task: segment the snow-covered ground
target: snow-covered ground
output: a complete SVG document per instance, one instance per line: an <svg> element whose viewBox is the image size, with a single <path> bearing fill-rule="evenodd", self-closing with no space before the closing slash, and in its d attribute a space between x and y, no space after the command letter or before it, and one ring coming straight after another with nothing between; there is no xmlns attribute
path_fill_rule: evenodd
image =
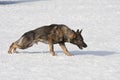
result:
<svg viewBox="0 0 120 80"><path fill-rule="evenodd" d="M10 0L0 0L0 80L119 80L120 78L120 0ZM52 57L49 52L49 47L47 44L39 43L39 45L35 45L32 47L25 50L22 50L18 49L19 53L11 55L7 53L9 47L12 42L16 40L25 32L39 27L44 25L53 24L51 23L65 24L69 26L70 28L75 30L78 29L83 29L83 34L85 41L86 42L88 46L85 50L81 50L76 46L68 43L66 44L68 49L74 56L70 57L66 56L62 51L62 49L58 46L60 45L55 45L55 50L58 56Z"/></svg>

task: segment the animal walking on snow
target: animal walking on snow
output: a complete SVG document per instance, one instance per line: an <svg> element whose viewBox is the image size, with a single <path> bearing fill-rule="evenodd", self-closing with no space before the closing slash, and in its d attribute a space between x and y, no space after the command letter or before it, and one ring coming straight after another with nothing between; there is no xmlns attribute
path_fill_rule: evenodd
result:
<svg viewBox="0 0 120 80"><path fill-rule="evenodd" d="M79 28L75 33L75 31L70 29L70 28L65 25L61 24L50 24L52 25L43 26L34 30L29 31L25 33L16 41L12 43L9 49L8 53L12 54L12 52L16 53L16 49L18 48L21 49L25 49L30 47L34 44L40 42L46 43L49 44L50 50L50 54L51 52L52 56L55 56L56 55L54 51L54 44L59 44L63 50L64 52L67 56L71 56L70 52L67 49L65 45L65 42L68 42L76 45L81 49L86 48L87 46L87 44L85 43L83 38L81 34L82 30L79 31Z"/></svg>

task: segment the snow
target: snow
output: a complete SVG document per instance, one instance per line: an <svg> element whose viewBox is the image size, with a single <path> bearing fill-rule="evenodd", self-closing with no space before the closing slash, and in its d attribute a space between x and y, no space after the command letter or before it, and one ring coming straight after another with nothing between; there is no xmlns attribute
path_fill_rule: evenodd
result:
<svg viewBox="0 0 120 80"><path fill-rule="evenodd" d="M0 80L119 80L120 78L120 42L120 0L63 0L8 0L1 0L0 3L0 40ZM15 54L11 54L11 55L7 53L9 47L11 43L19 38L25 32L39 27L45 25L51 24L53 23L64 24L68 25L71 29L75 30L79 29L83 29L83 33L82 34L88 46L88 47L82 50L80 50L77 46L67 43L66 44L66 45L68 49L74 56L69 57L64 54L59 46L60 45L55 45L55 49L57 56L54 57L50 55L49 51L49 47L47 44L39 43L38 45L34 45L33 47L23 50L18 49L19 53Z"/></svg>

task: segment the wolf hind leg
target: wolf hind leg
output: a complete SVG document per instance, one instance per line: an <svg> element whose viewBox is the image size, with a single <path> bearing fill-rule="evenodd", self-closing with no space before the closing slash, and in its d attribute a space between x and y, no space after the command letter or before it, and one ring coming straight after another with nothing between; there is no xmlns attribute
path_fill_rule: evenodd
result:
<svg viewBox="0 0 120 80"><path fill-rule="evenodd" d="M16 46L13 50L14 53L17 53L16 48L17 50Z"/></svg>
<svg viewBox="0 0 120 80"><path fill-rule="evenodd" d="M12 54L12 50L15 54L16 53L16 49L19 47L15 44L17 43L12 43L8 51L9 54Z"/></svg>
<svg viewBox="0 0 120 80"><path fill-rule="evenodd" d="M12 54L13 47L14 43L12 43L9 48L8 53L11 54Z"/></svg>

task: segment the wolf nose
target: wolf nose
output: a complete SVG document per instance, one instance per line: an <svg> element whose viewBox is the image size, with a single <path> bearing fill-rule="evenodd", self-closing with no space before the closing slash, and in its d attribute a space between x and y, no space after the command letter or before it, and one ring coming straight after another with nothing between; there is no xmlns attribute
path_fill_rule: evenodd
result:
<svg viewBox="0 0 120 80"><path fill-rule="evenodd" d="M87 46L87 44L85 44L82 46L86 48Z"/></svg>

